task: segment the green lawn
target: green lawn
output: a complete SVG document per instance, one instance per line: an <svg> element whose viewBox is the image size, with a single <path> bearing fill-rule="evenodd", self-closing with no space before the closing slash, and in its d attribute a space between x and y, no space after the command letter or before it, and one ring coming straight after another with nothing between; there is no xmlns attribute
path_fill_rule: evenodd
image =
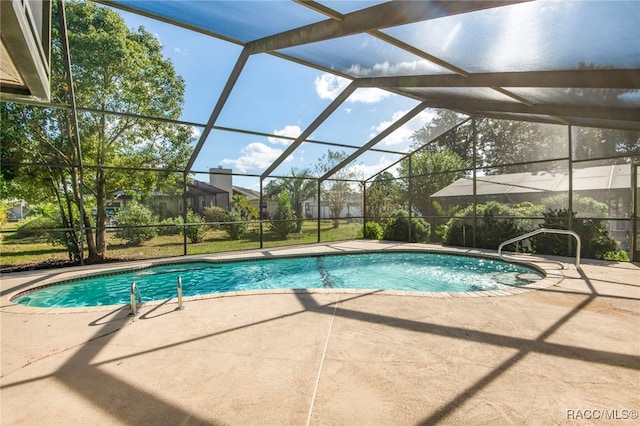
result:
<svg viewBox="0 0 640 426"><path fill-rule="evenodd" d="M2 234L2 240L0 244L0 265L2 269L22 266L39 263L69 260L65 248L47 243L44 237L17 238L14 230ZM125 242L110 235L107 253L109 258L114 258L131 260L181 256L184 252L183 235L159 236L138 246L129 246ZM187 254L200 254L241 250L256 249L260 248L259 229L256 225L252 230L243 235L241 239L234 241L230 240L225 232L220 230L208 230L202 243L191 243L187 240ZM263 228L263 247L267 248L291 245L313 243L317 242L317 221L304 221L302 233L289 235L286 240L279 240L270 232L266 223ZM322 221L320 229L320 241L324 242L354 239L362 237L362 224L341 221L339 228L334 228L333 221Z"/></svg>

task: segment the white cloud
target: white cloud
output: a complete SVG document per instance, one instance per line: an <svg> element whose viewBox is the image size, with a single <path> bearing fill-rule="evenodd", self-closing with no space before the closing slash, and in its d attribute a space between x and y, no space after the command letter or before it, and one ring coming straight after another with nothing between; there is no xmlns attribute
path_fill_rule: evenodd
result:
<svg viewBox="0 0 640 426"><path fill-rule="evenodd" d="M429 61L422 59L411 61L405 61L394 63L390 63L386 61L382 63L378 63L369 68L362 67L359 65L353 65L348 69L347 73L352 74L358 77L369 77L395 75L416 75L429 74L435 71L440 71L443 69Z"/></svg>
<svg viewBox="0 0 640 426"><path fill-rule="evenodd" d="M189 48L185 48L175 47L173 49L174 53L185 55L187 55L190 53L190 49Z"/></svg>
<svg viewBox="0 0 640 426"><path fill-rule="evenodd" d="M370 104L380 102L381 100L390 96L389 92L380 89L374 88L359 88L348 98L347 102L351 103L355 103L357 102Z"/></svg>
<svg viewBox="0 0 640 426"><path fill-rule="evenodd" d="M324 73L315 79L314 83L316 92L321 99L326 99L333 100L349 85L350 81L347 79L328 73Z"/></svg>
<svg viewBox="0 0 640 426"><path fill-rule="evenodd" d="M634 91L625 92L619 95L618 98L623 101L627 103L634 104L640 104L640 90L632 90Z"/></svg>
<svg viewBox="0 0 640 426"><path fill-rule="evenodd" d="M240 152L242 155L236 159L223 159L221 162L222 165L230 166L235 170L243 173L253 169L264 169L268 167L282 154L283 150L271 147L263 143L255 142L243 147ZM290 156L284 161L291 161L294 156Z"/></svg>
<svg viewBox="0 0 640 426"><path fill-rule="evenodd" d="M321 99L328 99L333 100L348 86L350 82L349 80L329 73L325 73L315 79L314 84L315 84L316 92ZM367 104L380 102L383 99L391 95L390 93L380 89L374 88L359 88L348 98L347 102L352 103L358 102Z"/></svg>
<svg viewBox="0 0 640 426"><path fill-rule="evenodd" d="M286 125L283 129L274 131L274 134L278 136L284 136L296 138L300 135L302 131L298 125ZM288 139L284 139L271 137L267 137L269 142L275 144L288 145L292 143L292 140Z"/></svg>
<svg viewBox="0 0 640 426"><path fill-rule="evenodd" d="M353 166L354 170L358 176L363 176L364 178L368 178L376 174L387 167L388 167L394 162L398 159L390 159L383 155L378 159L378 163L366 165L364 164L358 164ZM392 167L393 170L387 170L393 172L397 167L398 166Z"/></svg>
<svg viewBox="0 0 640 426"><path fill-rule="evenodd" d="M195 139L199 139L202 134L202 129L198 127L192 126L191 129L192 138Z"/></svg>
<svg viewBox="0 0 640 426"><path fill-rule="evenodd" d="M427 110L422 112L388 136L381 142L381 145L390 146L398 145L409 142L413 133L423 127L427 123L433 119L434 115L433 111ZM381 122L372 130L376 131L370 134L370 138L371 138L383 131L406 114L409 110L404 110L393 113L391 120Z"/></svg>

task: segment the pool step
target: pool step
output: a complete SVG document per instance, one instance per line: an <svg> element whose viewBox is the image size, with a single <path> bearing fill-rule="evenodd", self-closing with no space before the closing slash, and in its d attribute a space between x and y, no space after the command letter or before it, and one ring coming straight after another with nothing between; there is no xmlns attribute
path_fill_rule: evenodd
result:
<svg viewBox="0 0 640 426"><path fill-rule="evenodd" d="M534 273L527 272L523 273L519 272L506 272L494 276L494 280L500 284L504 285L513 286L520 286L533 283L540 280L542 278L540 276Z"/></svg>

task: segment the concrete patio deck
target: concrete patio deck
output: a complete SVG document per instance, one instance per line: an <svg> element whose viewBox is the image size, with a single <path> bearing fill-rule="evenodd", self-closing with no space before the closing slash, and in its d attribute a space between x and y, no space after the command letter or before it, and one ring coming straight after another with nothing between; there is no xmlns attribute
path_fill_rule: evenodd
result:
<svg viewBox="0 0 640 426"><path fill-rule="evenodd" d="M238 294L186 300L184 311L175 311L176 300L142 305L138 317L128 317L128 307L51 310L19 306L8 301L14 294L44 282L115 266L42 271L2 275L0 304L1 338L0 421L2 425L110 425L114 424L185 425L271 425L564 424L636 424L640 401L640 266L628 263L585 261L578 271L568 258L558 259L567 265L563 271L549 258L526 258L541 263L552 281L508 296L498 292L470 297L353 291L287 291ZM352 241L198 257L222 258L332 251L414 249L443 250L438 246L361 241Z"/></svg>

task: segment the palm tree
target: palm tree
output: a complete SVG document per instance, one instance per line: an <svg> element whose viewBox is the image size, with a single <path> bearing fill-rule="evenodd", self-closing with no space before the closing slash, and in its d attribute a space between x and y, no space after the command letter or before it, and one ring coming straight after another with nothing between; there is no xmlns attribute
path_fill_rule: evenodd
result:
<svg viewBox="0 0 640 426"><path fill-rule="evenodd" d="M303 205L305 200L316 196L316 180L311 174L310 169L291 169L291 177L279 178L268 183L265 188L265 196L269 198L276 198L280 192L286 191L290 194L291 205L296 217L296 232L301 233L303 217Z"/></svg>

